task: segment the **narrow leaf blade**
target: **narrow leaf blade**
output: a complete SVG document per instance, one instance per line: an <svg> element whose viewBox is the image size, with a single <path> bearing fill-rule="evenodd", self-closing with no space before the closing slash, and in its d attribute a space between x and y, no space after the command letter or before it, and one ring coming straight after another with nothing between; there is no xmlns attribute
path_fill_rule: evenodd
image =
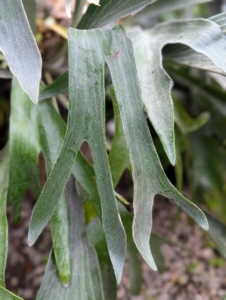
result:
<svg viewBox="0 0 226 300"><path fill-rule="evenodd" d="M38 102L39 87L41 76L41 57L31 30L23 7L22 0L2 0L0 3L0 49L5 56L11 71L17 78L21 86L35 104Z"/></svg>

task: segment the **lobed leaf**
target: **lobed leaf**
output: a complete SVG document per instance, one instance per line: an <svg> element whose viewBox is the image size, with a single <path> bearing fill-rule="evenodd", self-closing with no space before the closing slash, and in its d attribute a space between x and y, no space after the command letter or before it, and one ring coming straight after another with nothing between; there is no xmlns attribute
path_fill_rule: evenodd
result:
<svg viewBox="0 0 226 300"><path fill-rule="evenodd" d="M28 23L25 12L23 7L22 0L2 0L0 3L0 49L4 55L11 71L17 78L21 86L34 103L38 102L39 87L41 76L41 57L34 38Z"/></svg>
<svg viewBox="0 0 226 300"><path fill-rule="evenodd" d="M80 146L83 140L87 140L90 145L94 163L98 192L100 197L103 227L105 232L109 252L117 280L120 280L125 254L125 235L118 214L111 176L109 169L105 144L104 119L103 113L104 109L104 89L103 85L104 71L104 61L108 64L112 77L129 155L134 183L134 210L135 214L133 228L133 234L135 242L142 255L152 268L156 269L150 250L149 243L152 219L151 214L154 195L161 194L171 199L185 211L204 229L208 229L208 224L205 216L200 209L184 197L171 185L162 168L156 151L154 147L147 123L144 115L140 89L131 41L127 38L122 28L117 26L111 29L101 29L85 31L69 29L69 52L70 64L69 76L70 102L68 123L66 137L60 155L54 168L33 211L29 232L29 244L34 243L49 219L60 198L70 173Z"/></svg>
<svg viewBox="0 0 226 300"><path fill-rule="evenodd" d="M112 42L110 45L112 54L108 56L107 61L112 77L118 103L127 146L129 153L134 185L134 211L133 234L134 240L141 254L153 269L156 269L150 250L149 243L152 219L151 214L153 203L154 194L160 194L170 198L194 219L203 229L208 229L208 225L205 216L196 206L181 195L171 184L168 180L162 168L149 131L144 115L141 97L141 93L139 84L131 41L125 36L123 31L120 27L116 27L112 32ZM117 57L117 59L113 59L119 48L121 51Z"/></svg>
<svg viewBox="0 0 226 300"><path fill-rule="evenodd" d="M73 178L71 178L66 191L67 195L69 219L70 225L70 239L71 271L71 281L68 287L63 287L58 276L53 253L50 256L42 284L37 296L36 300L41 300L55 298L53 299L66 300L79 299L84 300L91 299L89 300L104 299L102 287L101 276L97 257L95 252L88 240L85 228L84 214L83 211L82 204L76 192Z"/></svg>
<svg viewBox="0 0 226 300"><path fill-rule="evenodd" d="M174 165L175 161L175 148L174 127L173 106L170 93L172 86L172 82L162 66L162 55L161 51L166 44L182 44L187 46L209 58L215 66L225 72L226 70L226 59L223 59L226 47L226 37L222 32L217 24L208 20L197 19L189 21L177 21L160 24L153 29L148 31L137 30L131 33L130 36L133 42L138 73L141 85L142 98L149 117L162 143L170 162ZM177 52L173 55L177 57Z"/></svg>
<svg viewBox="0 0 226 300"><path fill-rule="evenodd" d="M187 65L193 67L220 74L225 75L225 71L213 62L211 58L199 52L195 52L194 49L189 48L188 46L182 45L167 45L163 50L163 52L164 56L168 58L181 64ZM226 29L226 14L223 13L218 15L209 18L209 20L217 24L222 32L225 33Z"/></svg>

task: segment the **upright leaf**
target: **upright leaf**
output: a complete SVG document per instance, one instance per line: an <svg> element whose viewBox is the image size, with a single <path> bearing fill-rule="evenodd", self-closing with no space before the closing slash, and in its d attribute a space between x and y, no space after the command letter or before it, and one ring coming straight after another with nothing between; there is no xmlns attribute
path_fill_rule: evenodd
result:
<svg viewBox="0 0 226 300"><path fill-rule="evenodd" d="M101 29L85 31L69 29L69 46L70 70L69 74L70 102L68 124L66 136L60 155L54 168L33 211L29 233L29 244L34 243L49 219L62 194L64 187L72 169L73 164L82 141L87 140L90 145L93 158L97 185L101 203L102 219L103 226L111 259L118 282L120 278L125 256L125 237L117 211L112 182L106 155L103 109L104 95L103 87L104 69L105 60L109 67L114 85L130 160L134 184L134 208L135 214L133 228L133 234L135 242L142 255L152 268L156 268L150 250L149 243L152 219L151 214L154 195L161 194L171 199L192 217L204 230L209 228L204 214L192 203L185 198L171 185L162 168L149 131L143 110L140 89L131 41L127 37L120 26L110 29Z"/></svg>
<svg viewBox="0 0 226 300"><path fill-rule="evenodd" d="M67 198L69 210L70 230L70 250L72 270L71 281L67 288L63 287L58 276L53 253L50 256L42 284L37 296L36 300L50 299L63 300L72 300L76 299L85 300L89 299L94 300L98 299L102 300L104 299L103 295L100 271L96 254L93 248L90 244L88 240L85 228L84 214L81 202L76 192L74 181L71 177L67 191Z"/></svg>
<svg viewBox="0 0 226 300"><path fill-rule="evenodd" d="M107 43L101 47L99 53L95 50L90 50L93 44L98 50L97 37L101 38L101 31L95 36L96 31L89 31L87 38L83 31L69 29L69 81L70 105L66 137L58 160L38 201L33 211L29 233L29 244L33 244L48 221L61 195L69 176L76 157L83 140L87 140L90 146L94 163L97 185L101 203L102 219L103 226L106 236L109 252L116 276L117 280L120 281L122 271L125 257L126 246L125 243L125 235L117 209L116 200L114 194L113 185L109 168L105 143L105 125L104 110L105 94L103 82L104 74L104 65L103 46L107 47ZM74 128L80 128L76 132ZM45 207L45 213L43 213L43 207ZM60 179L56 181L56 176ZM102 44L106 41L101 40Z"/></svg>
<svg viewBox="0 0 226 300"><path fill-rule="evenodd" d="M0 49L5 56L11 71L17 78L21 86L31 99L33 102L38 103L39 86L41 77L41 57L31 30L23 7L22 0L1 0L0 5Z"/></svg>
<svg viewBox="0 0 226 300"><path fill-rule="evenodd" d="M172 86L172 82L162 66L162 48L167 44L183 44L202 54L207 57L222 71L226 72L226 60L224 55L226 47L226 37L214 22L207 20L198 19L189 21L179 21L160 24L153 29L148 31L137 30L130 34L133 42L138 73L141 84L142 98L149 117L155 129L161 140L166 153L171 163L175 163L174 119L173 114L173 106L170 93Z"/></svg>
<svg viewBox="0 0 226 300"><path fill-rule="evenodd" d="M37 129L38 129L40 137L40 142L42 150L43 151L47 168L47 174L50 174L59 154L62 144L65 131L65 126L62 119L53 108L52 104L46 101L37 106L38 112L37 116L39 125ZM67 206L66 201L65 194L64 192L57 206L52 215L51 220L51 228L53 243L54 250L54 254L59 274L61 280L64 285L68 285L70 281L71 273L70 259L69 246L69 226L68 221Z"/></svg>
<svg viewBox="0 0 226 300"><path fill-rule="evenodd" d="M0 246L1 244L0 251L0 286L3 287L5 286L5 271L6 263L8 248L8 226L6 213L7 203L8 178L9 166L8 167L9 162L8 151L8 144L0 153Z"/></svg>

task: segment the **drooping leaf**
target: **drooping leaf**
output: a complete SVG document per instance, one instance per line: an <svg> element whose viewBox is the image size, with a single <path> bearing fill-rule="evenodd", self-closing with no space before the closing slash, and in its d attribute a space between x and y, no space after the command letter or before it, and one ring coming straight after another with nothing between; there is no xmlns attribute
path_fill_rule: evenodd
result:
<svg viewBox="0 0 226 300"><path fill-rule="evenodd" d="M183 45L167 45L163 50L163 52L164 56L168 58L181 64L187 65L193 67L225 75L225 71L216 64L214 62L211 58L200 52L196 52L191 48L187 46ZM225 33L226 29L226 14L223 13L218 15L209 18L209 20L217 24L222 32Z"/></svg>
<svg viewBox="0 0 226 300"><path fill-rule="evenodd" d="M2 0L0 3L0 49L4 55L11 71L17 78L21 86L31 99L33 102L37 103L38 101L39 87L41 75L41 58L35 41L27 20L23 6L22 0Z"/></svg>
<svg viewBox="0 0 226 300"><path fill-rule="evenodd" d="M5 273L6 263L8 248L8 226L6 212L7 201L8 179L9 166L8 155L8 145L6 145L4 149L0 152L0 246L1 244L0 251L0 286L3 287L5 286Z"/></svg>
<svg viewBox="0 0 226 300"><path fill-rule="evenodd" d="M98 6L91 4L82 19L78 26L79 29L87 29L103 27L110 24L115 23L119 20L131 14L137 13L139 11L149 4L153 3L156 0L126 0L122 1L118 0L100 0L100 6Z"/></svg>
<svg viewBox="0 0 226 300"><path fill-rule="evenodd" d="M0 299L9 300L23 300L23 299L10 292L4 288L0 286Z"/></svg>
<svg viewBox="0 0 226 300"><path fill-rule="evenodd" d="M13 218L17 222L20 218L22 200L26 189L30 187L34 192L37 198L41 191L38 174L38 156L41 149L39 142L39 138L37 130L38 127L37 120L36 106L31 102L26 94L22 89L17 79L14 77L12 82L11 99L11 112L10 119L9 142L9 155L10 159L9 164L9 184L8 199L11 204L12 202L13 210Z"/></svg>
<svg viewBox="0 0 226 300"><path fill-rule="evenodd" d="M57 300L72 300L76 299L85 300L89 299L92 300L100 299L100 300L104 299L102 287L101 276L97 257L93 248L90 244L87 237L85 226L84 214L81 202L76 192L73 178L71 178L68 185L66 193L67 194L68 208L70 227L70 251L72 268L71 269L71 281L68 287L63 287L58 276L53 253L50 256L43 281L36 300L50 299L53 298Z"/></svg>
<svg viewBox="0 0 226 300"><path fill-rule="evenodd" d="M104 91L103 90L104 64L106 60L110 70L115 90L130 160L134 184L134 210L135 214L133 228L133 234L135 242L142 255L152 268L156 268L150 250L149 243L152 219L151 214L154 195L161 194L171 199L185 211L204 229L208 229L208 224L202 211L184 197L171 185L162 168L151 137L144 114L139 84L131 41L127 37L120 26L110 29L101 29L85 31L69 29L69 45L70 71L69 75L70 103L67 133L60 155L54 168L34 209L29 230L29 243L33 244L49 219L51 214L58 202L70 173L79 148L85 138L90 145L93 158L97 185L101 203L103 228L105 232L109 251L118 282L119 281L125 257L125 246L124 233L118 216L110 172L106 156L103 110Z"/></svg>
<svg viewBox="0 0 226 300"><path fill-rule="evenodd" d="M172 85L172 81L163 68L162 63L162 58L161 49L167 44L182 44L188 46L197 52L202 54L207 57L220 69L225 72L226 70L226 60L224 55L226 47L226 37L222 32L217 24L208 20L197 19L189 21L177 21L160 24L153 29L146 31L138 30L131 32L130 36L133 42L137 67L140 81L141 83L142 99L146 108L149 118L161 140L166 153L171 163L175 164L174 132L173 107L170 93ZM173 53L177 58L177 53Z"/></svg>
<svg viewBox="0 0 226 300"><path fill-rule="evenodd" d="M96 251L98 257L100 268L103 286L105 300L115 300L116 298L117 285L115 277L114 272L109 255L105 236L101 222L96 218L87 226L87 230L88 236L94 247Z"/></svg>

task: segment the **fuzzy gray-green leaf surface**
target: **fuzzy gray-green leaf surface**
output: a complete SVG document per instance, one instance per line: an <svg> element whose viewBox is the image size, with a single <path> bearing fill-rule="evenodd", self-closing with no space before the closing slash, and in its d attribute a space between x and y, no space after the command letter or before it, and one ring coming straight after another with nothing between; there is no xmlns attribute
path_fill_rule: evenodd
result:
<svg viewBox="0 0 226 300"><path fill-rule="evenodd" d="M0 5L0 49L4 55L11 71L17 78L21 86L33 102L38 103L39 86L41 77L41 57L34 38L31 30L23 7L22 0L1 0Z"/></svg>
<svg viewBox="0 0 226 300"><path fill-rule="evenodd" d="M103 113L104 109L104 89L103 85L104 73L104 62L108 64L112 78L121 118L130 160L134 184L134 209L133 236L139 251L152 268L156 269L150 250L149 242L150 238L152 219L151 215L154 195L161 194L171 199L193 218L203 229L208 229L208 224L205 216L200 209L180 194L172 185L167 178L162 168L150 134L143 109L140 86L136 68L132 44L121 27L117 26L109 29L100 29L84 31L72 29L69 30L69 52L70 64L69 78L70 102L68 123L66 137L60 155L54 168L34 209L29 230L29 243L33 244L48 221L60 198L67 181L80 146L83 140L87 140L91 149L96 177L96 181L101 204L102 222L105 233L110 256L118 282L120 279L125 257L125 236L117 210L112 181L106 154L104 125L105 121Z"/></svg>
<svg viewBox="0 0 226 300"><path fill-rule="evenodd" d="M214 65L222 71L226 72L226 60L224 55L226 48L226 37L222 32L219 26L210 20L197 19L188 21L178 21L160 24L153 29L148 31L136 30L129 35L133 42L138 72L141 84L142 98L150 120L159 136L168 157L173 165L175 162L175 147L174 128L173 105L170 92L172 87L172 81L165 71L162 65L162 49L167 44L183 44L193 49L193 51L200 53L210 59Z"/></svg>
<svg viewBox="0 0 226 300"><path fill-rule="evenodd" d="M53 254L50 254L50 256L45 274L40 290L37 296L36 300L52 299L61 300L72 300L76 299L83 300L104 300L100 271L97 256L93 248L88 240L85 227L84 214L81 201L76 192L73 178L71 178L67 188L67 198L69 210L70 234L70 248L72 272L71 275L71 281L68 287L63 287L58 276L55 260Z"/></svg>

